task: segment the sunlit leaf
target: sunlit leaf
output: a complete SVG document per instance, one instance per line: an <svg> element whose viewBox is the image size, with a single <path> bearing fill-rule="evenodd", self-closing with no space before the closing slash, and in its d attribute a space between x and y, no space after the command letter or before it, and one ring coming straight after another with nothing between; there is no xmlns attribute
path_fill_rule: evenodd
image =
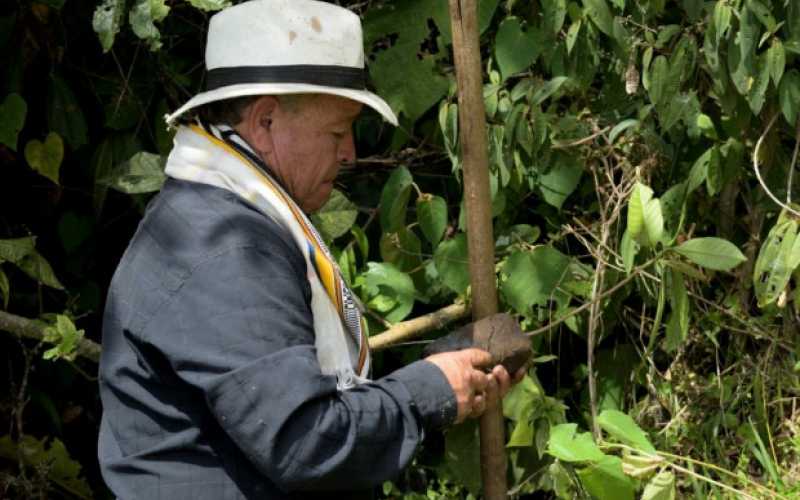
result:
<svg viewBox="0 0 800 500"><path fill-rule="evenodd" d="M104 53L109 51L113 45L116 36L120 30L122 19L125 9L125 0L105 0L94 10L92 25L94 30L97 34Z"/></svg>
<svg viewBox="0 0 800 500"><path fill-rule="evenodd" d="M312 216L312 220L315 226L326 240L331 241L348 232L355 222L358 214L357 207L340 191L335 189L331 192L331 196L322 208Z"/></svg>
<svg viewBox="0 0 800 500"><path fill-rule="evenodd" d="M159 155L146 152L139 152L134 155L126 162L112 171L111 175L102 181L107 185L119 191L130 194L148 193L160 190L166 178L164 171L164 165L165 159Z"/></svg>
<svg viewBox="0 0 800 500"><path fill-rule="evenodd" d="M516 252L509 256L501 270L505 278L500 284L500 289L507 302L520 314L529 314L532 305L543 305L553 298L559 283L566 280L569 263L569 258L557 250L549 246L540 246L531 251Z"/></svg>
<svg viewBox="0 0 800 500"><path fill-rule="evenodd" d="M223 9L231 5L231 0L188 0L189 3L196 8L205 11L215 11Z"/></svg>
<svg viewBox="0 0 800 500"><path fill-rule="evenodd" d="M618 440L635 448L645 452L654 454L656 451L644 432L634 421L630 416L622 412L615 410L605 410L598 415L597 420L598 425L606 432Z"/></svg>
<svg viewBox="0 0 800 500"><path fill-rule="evenodd" d="M390 309L382 312L387 321L394 322L402 321L411 311L414 303L415 290L413 282L409 276L390 264L369 262L367 266L367 270L364 274L365 286L370 298L368 305L375 299L382 300L390 305Z"/></svg>
<svg viewBox="0 0 800 500"><path fill-rule="evenodd" d="M166 5L166 0L137 0L130 12L129 20L132 30L137 37L148 42L151 51L157 51L161 46L161 37L159 29L154 25L165 18L169 12L170 7Z"/></svg>
<svg viewBox="0 0 800 500"><path fill-rule="evenodd" d="M671 471L665 470L655 475L648 483L645 487L640 500L673 500L676 498L675 483L675 476Z"/></svg>
<svg viewBox="0 0 800 500"><path fill-rule="evenodd" d="M714 270L727 271L737 266L747 259L738 248L728 241L720 238L710 237L696 238L687 241L675 248L673 250L687 258L699 266Z"/></svg>
<svg viewBox="0 0 800 500"><path fill-rule="evenodd" d="M598 463L590 465L585 468L578 470L577 474L586 490L597 500L634 500L634 483L623 472L621 458L614 456L605 456Z"/></svg>
<svg viewBox="0 0 800 500"><path fill-rule="evenodd" d="M598 462L607 457L594 442L590 433L586 432L582 433L577 433L577 424L572 423L556 425L550 431L550 438L548 444L547 453L561 460L568 462Z"/></svg>

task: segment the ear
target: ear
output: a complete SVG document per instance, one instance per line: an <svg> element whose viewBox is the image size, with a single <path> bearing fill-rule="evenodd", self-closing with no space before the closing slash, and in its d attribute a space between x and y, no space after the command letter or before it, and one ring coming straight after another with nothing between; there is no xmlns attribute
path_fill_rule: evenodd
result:
<svg viewBox="0 0 800 500"><path fill-rule="evenodd" d="M272 123L278 103L277 99L273 96L262 96L257 99L244 110L242 120L236 128L242 137L264 158L274 150L272 131Z"/></svg>

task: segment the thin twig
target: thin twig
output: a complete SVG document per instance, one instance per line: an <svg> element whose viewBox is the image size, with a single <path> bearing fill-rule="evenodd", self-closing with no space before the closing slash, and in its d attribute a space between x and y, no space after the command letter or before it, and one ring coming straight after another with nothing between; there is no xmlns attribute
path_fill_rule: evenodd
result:
<svg viewBox="0 0 800 500"><path fill-rule="evenodd" d="M762 144L766 136L769 132L777 119L780 115L780 113L775 113L757 142L752 157L753 167L757 178L761 186L766 193L774 202L785 210L800 218L800 212L793 209L786 203L783 202L776 197L768 187L762 177L758 164L758 155Z"/></svg>

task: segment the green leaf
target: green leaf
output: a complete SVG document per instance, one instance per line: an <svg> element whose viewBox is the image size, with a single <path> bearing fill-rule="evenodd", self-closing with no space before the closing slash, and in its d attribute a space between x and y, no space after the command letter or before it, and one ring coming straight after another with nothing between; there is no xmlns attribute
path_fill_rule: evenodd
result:
<svg viewBox="0 0 800 500"><path fill-rule="evenodd" d="M404 272L410 272L420 267L422 263L421 256L421 242L415 233L408 228L402 227L397 232L387 233L383 233L380 242L380 251L382 259L386 262L392 263L399 269Z"/></svg>
<svg viewBox="0 0 800 500"><path fill-rule="evenodd" d="M140 152L135 154L125 163L113 171L110 176L102 180L103 183L119 191L130 194L137 194L153 192L160 190L166 178L163 170L165 159L159 155L146 152Z"/></svg>
<svg viewBox="0 0 800 500"><path fill-rule="evenodd" d="M462 233L458 233L454 238L441 242L437 248L434 255L434 261L436 269L443 283L450 289L459 294L464 294L470 283L468 252L466 235Z"/></svg>
<svg viewBox="0 0 800 500"><path fill-rule="evenodd" d="M565 156L559 156L559 160L554 164L546 174L540 176L538 186L544 200L549 204L560 210L564 202L569 195L573 193L579 184L583 173L583 168L576 157Z"/></svg>
<svg viewBox="0 0 800 500"><path fill-rule="evenodd" d="M548 444L547 453L563 461L570 462L598 462L603 460L607 457L593 441L590 433L576 433L577 429L577 424L571 423L561 424L551 428L550 433L550 438Z"/></svg>
<svg viewBox="0 0 800 500"><path fill-rule="evenodd" d="M629 275L632 271L636 256L640 248L640 246L636 240L630 236L628 229L623 234L620 245L620 251L626 273Z"/></svg>
<svg viewBox="0 0 800 500"><path fill-rule="evenodd" d="M530 99L530 102L534 105L538 106L560 89L560 88L568 79L568 77L556 77L548 81L534 93Z"/></svg>
<svg viewBox="0 0 800 500"><path fill-rule="evenodd" d="M231 6L231 0L188 0L189 3L196 8L205 11L217 11Z"/></svg>
<svg viewBox="0 0 800 500"><path fill-rule="evenodd" d="M566 16L567 11L566 4L566 0L542 0L542 20L541 25L547 37L552 38L561 32Z"/></svg>
<svg viewBox="0 0 800 500"><path fill-rule="evenodd" d="M780 39L774 38L766 54L768 69L769 73L776 88L778 88L785 70L786 60L785 49Z"/></svg>
<svg viewBox="0 0 800 500"><path fill-rule="evenodd" d="M766 93L770 78L770 68L768 58L768 54L757 58L755 78L753 79L746 97L751 110L755 116L759 114L766 100Z"/></svg>
<svg viewBox="0 0 800 500"><path fill-rule="evenodd" d="M84 330L78 330L70 318L64 315L58 314L56 325L45 329L45 340L57 345L43 352L43 358L47 360L64 359L73 361L77 355L77 348L81 340L84 336Z"/></svg>
<svg viewBox="0 0 800 500"><path fill-rule="evenodd" d="M35 251L32 251L23 258L17 263L18 267L30 277L39 282L54 289L63 290L64 288L55 275L50 265L45 258Z"/></svg>
<svg viewBox="0 0 800 500"><path fill-rule="evenodd" d="M656 450L650 442L645 433L634 421L630 416L617 410L605 410L598 415L597 420L598 425L606 432L620 441L646 453L655 454Z"/></svg>
<svg viewBox="0 0 800 500"><path fill-rule="evenodd" d="M747 259L738 248L727 240L713 237L706 237L704 238L695 238L687 241L677 247L673 248L674 251L682 255L699 266L714 270L727 271L737 266Z"/></svg>
<svg viewBox="0 0 800 500"><path fill-rule="evenodd" d="M46 478L54 483L67 492L69 497L88 500L94 498L92 491L85 479L80 477L81 467L80 463L70 458L66 448L60 440L53 438L50 445L46 447L47 438L39 440L26 433L17 441L12 440L11 436L0 437L0 457L13 461L20 461L28 467L41 471L46 471Z"/></svg>
<svg viewBox="0 0 800 500"><path fill-rule="evenodd" d="M602 460L583 469L577 471L578 477L590 495L598 500L634 500L634 486L632 480L625 475L622 468L622 460L615 456L605 456Z"/></svg>
<svg viewBox="0 0 800 500"><path fill-rule="evenodd" d="M715 36L716 36L715 45L719 46L720 42L726 35L731 23L732 14L733 10L726 2L716 2L712 16Z"/></svg>
<svg viewBox="0 0 800 500"><path fill-rule="evenodd" d="M673 352L681 346L685 341L688 335L690 316L690 304L687 291L685 285L684 275L672 267L671 271L671 285L669 289L671 309L671 315L667 323L666 330L666 336L664 346L665 351L669 352Z"/></svg>
<svg viewBox="0 0 800 500"><path fill-rule="evenodd" d="M442 197L428 194L426 194L417 198L416 205L417 217L422 233L434 248L437 246L447 227L448 218L446 201Z"/></svg>
<svg viewBox="0 0 800 500"><path fill-rule="evenodd" d="M517 17L507 17L499 26L494 44L495 55L503 81L510 76L523 70L532 65L538 56L541 43L540 37L536 28L529 26L527 30L523 31L520 21Z"/></svg>
<svg viewBox="0 0 800 500"><path fill-rule="evenodd" d="M48 94L47 121L49 129L63 137L65 142L74 150L87 143L87 124L82 111L74 94L64 79L54 76L51 80Z"/></svg>
<svg viewBox="0 0 800 500"><path fill-rule="evenodd" d="M0 270L0 296L2 296L3 306L6 310L8 307L8 303L10 296L10 283L5 273L1 267Z"/></svg>
<svg viewBox="0 0 800 500"><path fill-rule="evenodd" d="M665 470L660 472L651 479L645 487L640 500L675 500L676 496L675 485L675 476L670 470Z"/></svg>
<svg viewBox="0 0 800 500"><path fill-rule="evenodd" d="M609 133L609 142L614 143L617 137L623 133L626 130L632 127L637 126L640 124L639 120L633 119L627 119L618 123Z"/></svg>
<svg viewBox="0 0 800 500"><path fill-rule="evenodd" d="M447 469L458 482L466 486L469 491L475 496L479 495L482 488L480 458L480 449L476 444L479 440L477 420L472 419L448 429L445 435L445 461Z"/></svg>
<svg viewBox="0 0 800 500"><path fill-rule="evenodd" d="M613 16L605 0L583 0L584 5L589 18L594 22L598 29L608 36L613 38Z"/></svg>
<svg viewBox="0 0 800 500"><path fill-rule="evenodd" d="M800 243L798 236L798 222L782 215L770 231L759 252L754 268L753 281L755 294L758 301L758 305L763 308L777 300L781 293L785 290L798 263L795 253L796 249Z"/></svg>
<svg viewBox="0 0 800 500"><path fill-rule="evenodd" d="M411 174L404 165L395 169L392 173L384 186L381 196L380 207L380 214L381 226L384 232L394 232L405 226L407 207L412 187L413 180Z"/></svg>
<svg viewBox="0 0 800 500"><path fill-rule="evenodd" d="M556 287L566 279L570 258L550 246L540 246L531 251L524 251L516 252L509 256L501 269L505 279L500 282L500 289L507 302L520 314L528 315L532 305L546 305L554 296L557 291Z"/></svg>
<svg viewBox="0 0 800 500"><path fill-rule="evenodd" d="M0 240L0 262L6 261L17 264L26 256L34 252L35 248L35 237L31 236L32 237L27 237L11 239L4 239Z"/></svg>
<svg viewBox="0 0 800 500"><path fill-rule="evenodd" d="M25 122L27 111L27 105L24 99L16 93L8 94L0 105L0 135L0 144L4 144L12 150L17 151L18 134L22 129Z"/></svg>
<svg viewBox="0 0 800 500"><path fill-rule="evenodd" d="M782 113L785 118L790 125L794 126L797 120L798 110L800 107L800 73L796 69L792 69L784 75L781 81L779 89L779 101Z"/></svg>
<svg viewBox="0 0 800 500"><path fill-rule="evenodd" d="M365 286L370 300L366 302L372 307L376 300L378 304L390 304L387 310L379 309L388 322L397 322L402 320L411 312L414 303L415 291L413 281L409 276L390 264L369 262L364 277Z"/></svg>
<svg viewBox="0 0 800 500"><path fill-rule="evenodd" d="M327 241L331 241L347 233L354 224L358 214L357 207L340 191L335 189L331 191L331 196L319 211L312 215L312 220L315 226Z"/></svg>
<svg viewBox="0 0 800 500"><path fill-rule="evenodd" d="M40 174L54 182L55 184L59 184L59 170L63 159L64 151L63 143L60 136L54 132L50 132L45 139L44 143L37 140L32 140L27 143L24 152L26 160L31 167Z"/></svg>
<svg viewBox="0 0 800 500"><path fill-rule="evenodd" d="M167 15L171 8L165 4L166 0L137 0L134 6L130 11L129 18L129 22L135 35L148 43L151 51L156 51L161 48L160 32L154 23L163 20Z"/></svg>
<svg viewBox="0 0 800 500"><path fill-rule="evenodd" d="M571 24L569 29L567 33L566 40L567 53L571 54L580 33L582 22L581 20L577 20Z"/></svg>
<svg viewBox="0 0 800 500"><path fill-rule="evenodd" d="M747 0L747 8L753 12L758 19L764 26L768 30L773 30L776 26L777 23L775 17L773 16L770 8L766 6L758 0Z"/></svg>
<svg viewBox="0 0 800 500"><path fill-rule="evenodd" d="M105 0L94 10L92 25L94 30L97 34L104 53L107 53L113 46L116 35L119 33L122 21L122 17L125 10L125 0Z"/></svg>
<svg viewBox="0 0 800 500"><path fill-rule="evenodd" d="M653 193L651 189L643 184L637 183L634 187L628 205L627 231L631 237L636 239L642 244L648 246L653 246L662 239L664 228L664 224L660 201L651 197Z"/></svg>
<svg viewBox="0 0 800 500"><path fill-rule="evenodd" d="M378 8L367 9L363 21L365 47L369 49L366 54L370 59L370 77L375 85L378 94L384 97L396 114L403 115L412 123L441 99L447 93L449 81L438 69L433 55L422 53L420 47L430 36L429 18L437 19L441 11L445 22L435 21L444 39L450 31L446 0L407 0L402 2L389 2ZM496 1L480 2L480 11L496 8Z"/></svg>

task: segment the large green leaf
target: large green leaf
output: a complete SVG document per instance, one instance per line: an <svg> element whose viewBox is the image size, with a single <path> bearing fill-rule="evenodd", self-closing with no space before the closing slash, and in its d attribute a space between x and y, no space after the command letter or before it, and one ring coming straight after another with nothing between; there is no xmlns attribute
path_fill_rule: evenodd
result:
<svg viewBox="0 0 800 500"><path fill-rule="evenodd" d="M129 21L132 29L135 35L149 44L150 50L155 51L162 46L160 33L155 23L164 19L170 11L170 7L166 5L166 0L137 0L130 12L129 17Z"/></svg>
<svg viewBox="0 0 800 500"><path fill-rule="evenodd" d="M36 238L32 236L27 237L10 239L0 239L0 262L6 261L17 264L26 256L34 252Z"/></svg>
<svg viewBox="0 0 800 500"><path fill-rule="evenodd" d="M401 166L394 170L387 181L382 191L380 205L380 216L381 226L384 232L394 232L405 226L406 222L406 214L413 181L411 174L405 166Z"/></svg>
<svg viewBox="0 0 800 500"><path fill-rule="evenodd" d="M459 233L454 238L441 242L437 248L434 255L434 261L436 269L443 283L450 289L459 294L464 294L470 283L469 264L468 256L467 239L465 234Z"/></svg>
<svg viewBox="0 0 800 500"><path fill-rule="evenodd" d="M590 433L577 433L577 424L571 423L557 425L550 430L550 438L548 444L547 453L561 460L568 462L598 462L607 457L594 442Z"/></svg>
<svg viewBox="0 0 800 500"><path fill-rule="evenodd" d="M737 266L747 259L738 248L728 241L720 238L710 237L698 238L688 240L673 250L682 255L698 265L709 269L725 271L729 270Z"/></svg>
<svg viewBox="0 0 800 500"><path fill-rule="evenodd" d="M24 125L27 112L27 105L24 99L18 94L13 93L7 95L0 106L0 138L0 143L5 145L15 152L17 149L18 135Z"/></svg>
<svg viewBox="0 0 800 500"><path fill-rule="evenodd" d="M567 279L567 273L570 260L567 256L550 246L540 246L531 251L524 251L516 252L509 256L502 268L504 278L501 282L500 289L507 302L520 314L530 314L530 308L534 305L544 305L556 296L558 284Z"/></svg>
<svg viewBox="0 0 800 500"><path fill-rule="evenodd" d="M504 79L529 67L538 57L541 42L539 34L536 28L530 25L524 31L518 17L507 17L499 26L494 45L495 55L502 78Z"/></svg>
<svg viewBox="0 0 800 500"><path fill-rule="evenodd" d="M556 77L546 82L534 92L530 99L531 104L538 106L560 89L563 84L568 80L568 77L559 76L561 77Z"/></svg>
<svg viewBox="0 0 800 500"><path fill-rule="evenodd" d="M125 163L115 169L110 176L102 180L103 183L119 191L130 194L136 194L154 192L160 190L166 178L164 167L165 159L159 155L146 152L139 152L134 155Z"/></svg>
<svg viewBox="0 0 800 500"><path fill-rule="evenodd" d="M664 224L660 201L651 197L653 193L651 189L643 184L637 183L634 188L629 199L627 217L627 231L630 236L644 245L653 246L662 239L664 228Z"/></svg>
<svg viewBox="0 0 800 500"><path fill-rule="evenodd" d="M629 415L617 410L605 410L598 415L597 420L598 425L606 432L618 440L637 449L648 453L655 454L656 450L650 442L645 433L634 421Z"/></svg>
<svg viewBox="0 0 800 500"><path fill-rule="evenodd" d="M443 197L428 194L424 194L416 200L417 219L423 234L434 248L437 246L447 227L448 218L446 201Z"/></svg>
<svg viewBox="0 0 800 500"><path fill-rule="evenodd" d="M754 267L753 282L755 294L760 307L764 307L776 301L786 288L792 275L798 263L796 252L800 253L800 238L798 238L798 222L782 215L773 227L761 247Z"/></svg>
<svg viewBox="0 0 800 500"><path fill-rule="evenodd" d="M24 152L26 160L31 167L40 174L59 185L59 172L64 154L64 146L60 136L54 132L50 132L43 143L37 140L32 140L27 143Z"/></svg>
<svg viewBox="0 0 800 500"><path fill-rule="evenodd" d="M369 299L367 303L370 307L377 310L390 322L397 322L402 320L411 312L414 303L415 291L413 282L409 276L390 264L369 262L363 277L364 283Z"/></svg>
<svg viewBox="0 0 800 500"><path fill-rule="evenodd" d="M634 482L623 473L621 458L614 456L606 456L597 463L581 469L577 473L583 485L593 498L600 500L634 500Z"/></svg>
<svg viewBox="0 0 800 500"><path fill-rule="evenodd" d="M583 168L578 158L562 155L546 174L540 176L538 186L544 200L555 208L560 209L568 196L573 193L578 186L583 173Z"/></svg>
<svg viewBox="0 0 800 500"><path fill-rule="evenodd" d="M769 49L768 49L766 57L767 58L768 70L775 86L778 87L782 78L785 69L786 61L785 49L780 39L774 38Z"/></svg>
<svg viewBox="0 0 800 500"><path fill-rule="evenodd" d="M448 88L448 79L437 69L434 55L422 52L421 46L431 35L428 19L434 18L439 9L447 7L447 0L407 0L402 2L391 2L369 9L364 16L363 25L365 44L370 61L369 67L371 79L374 83L378 94L384 97L395 112L413 122L445 95Z"/></svg>
<svg viewBox="0 0 800 500"><path fill-rule="evenodd" d="M600 30L609 37L613 37L613 16L605 0L583 0L584 5L587 12L588 16Z"/></svg>
<svg viewBox="0 0 800 500"><path fill-rule="evenodd" d="M782 113L785 118L790 125L795 125L798 115L798 110L800 110L800 73L796 69L792 69L784 75L781 81L779 89L779 101Z"/></svg>
<svg viewBox="0 0 800 500"><path fill-rule="evenodd" d="M119 33L126 4L125 0L105 0L94 10L92 25L94 30L97 34L104 53L109 51L113 45L116 35Z"/></svg>
<svg viewBox="0 0 800 500"><path fill-rule="evenodd" d="M334 188L330 197L320 210L312 216L312 220L315 226L326 240L330 241L348 232L355 222L358 214L357 207L340 191Z"/></svg>
<svg viewBox="0 0 800 500"><path fill-rule="evenodd" d="M33 251L28 254L17 263L18 267L29 276L35 280L45 285L60 290L65 289L56 276L47 260L37 252Z"/></svg>
<svg viewBox="0 0 800 500"><path fill-rule="evenodd" d="M64 79L54 75L51 79L49 87L47 113L47 123L50 130L59 134L72 149L77 149L88 142L87 133L87 124L83 113L74 94Z"/></svg>
<svg viewBox="0 0 800 500"><path fill-rule="evenodd" d="M669 288L671 311L671 315L667 323L664 347L667 352L672 352L682 345L688 335L690 316L690 304L683 274L675 269L671 269L671 285Z"/></svg>
<svg viewBox="0 0 800 500"><path fill-rule="evenodd" d="M641 497L641 500L675 500L676 496L675 485L675 475L670 471L666 470L658 473L646 485Z"/></svg>

